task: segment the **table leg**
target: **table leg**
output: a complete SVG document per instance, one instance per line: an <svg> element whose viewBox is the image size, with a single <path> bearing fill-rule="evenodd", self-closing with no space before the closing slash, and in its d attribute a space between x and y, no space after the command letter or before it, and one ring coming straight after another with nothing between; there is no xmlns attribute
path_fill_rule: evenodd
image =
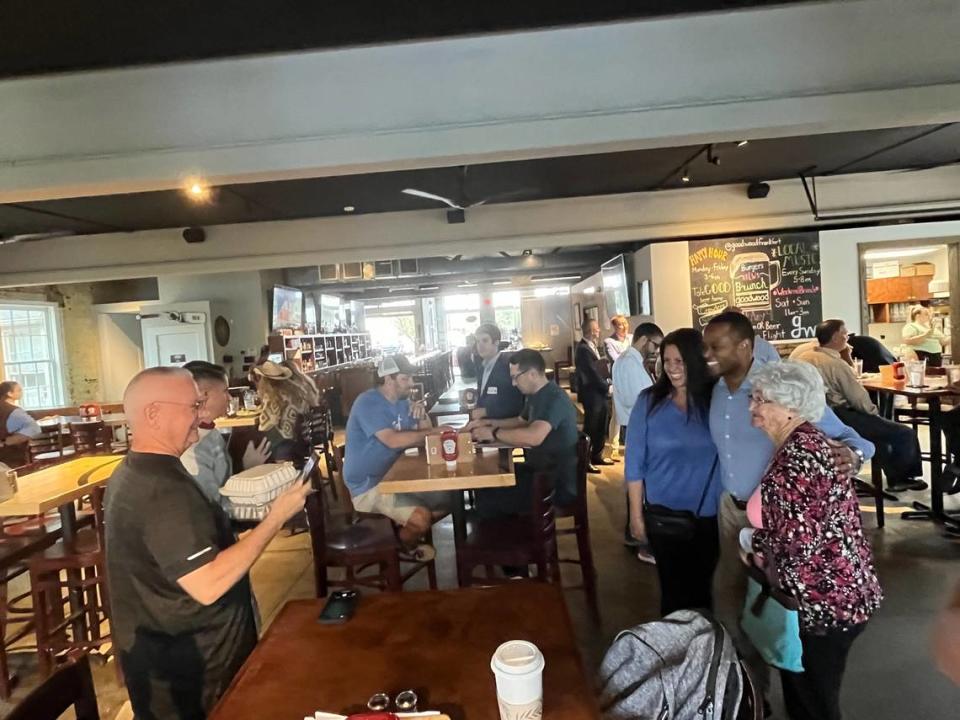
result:
<svg viewBox="0 0 960 720"><path fill-rule="evenodd" d="M458 491L454 493L453 516L453 523L456 566L458 587L463 587L463 581L460 568L458 552L465 542L466 536L466 513L464 499L464 491Z"/></svg>
<svg viewBox="0 0 960 720"><path fill-rule="evenodd" d="M85 613L81 612L83 603L80 591L76 587L82 577L80 570L67 570L67 576L71 587L68 594L71 615L77 615L72 624L75 641L86 637L87 631ZM59 506L58 510L60 515L62 536L64 545L70 545L76 538L76 512L74 503L70 502Z"/></svg>
<svg viewBox="0 0 960 720"><path fill-rule="evenodd" d="M928 399L930 423L931 485L931 511L934 521L942 521L944 517L944 511L942 485L942 472L943 468L942 455L942 432L940 414L940 398L935 396Z"/></svg>

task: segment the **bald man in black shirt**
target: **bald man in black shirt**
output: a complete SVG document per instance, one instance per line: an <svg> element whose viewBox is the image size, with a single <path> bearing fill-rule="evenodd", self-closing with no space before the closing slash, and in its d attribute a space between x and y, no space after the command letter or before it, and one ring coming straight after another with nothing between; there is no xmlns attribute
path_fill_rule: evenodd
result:
<svg viewBox="0 0 960 720"><path fill-rule="evenodd" d="M106 549L112 612L112 632L135 716L141 720L202 720L234 676L257 642L248 570L285 521L301 510L310 484L299 482L278 497L264 521L237 543L222 507L208 500L180 462L180 456L197 438L198 413L203 401L189 371L155 367L137 374L125 391L124 408L132 433L131 450L110 479L106 496Z"/></svg>

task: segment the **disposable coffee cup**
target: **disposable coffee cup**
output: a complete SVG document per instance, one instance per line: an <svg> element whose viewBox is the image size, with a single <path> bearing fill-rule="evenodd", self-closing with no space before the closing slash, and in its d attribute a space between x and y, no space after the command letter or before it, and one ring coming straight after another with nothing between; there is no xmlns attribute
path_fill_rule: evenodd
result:
<svg viewBox="0 0 960 720"><path fill-rule="evenodd" d="M543 655L535 645L527 641L515 640L504 643L498 647L491 659L491 666L496 682L496 689L501 720L540 720L542 716L542 676L545 663Z"/></svg>

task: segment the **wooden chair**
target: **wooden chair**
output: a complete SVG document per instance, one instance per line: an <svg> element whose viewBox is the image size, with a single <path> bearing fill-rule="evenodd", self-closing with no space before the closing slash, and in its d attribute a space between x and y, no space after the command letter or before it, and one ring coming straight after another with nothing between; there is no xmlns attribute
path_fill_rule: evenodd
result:
<svg viewBox="0 0 960 720"><path fill-rule="evenodd" d="M47 675L52 669L55 657L61 653L85 652L111 644L111 636L103 631L103 623L109 623L110 609L106 575L103 528L103 487L96 487L91 494L94 522L94 526L80 529L73 541L67 543L62 539L31 558L29 567L34 619L40 668ZM81 606L75 610L68 605L66 596L71 593L80 598Z"/></svg>
<svg viewBox="0 0 960 720"><path fill-rule="evenodd" d="M111 449L111 434L103 421L95 421L91 422L71 422L69 426L75 455L91 455L99 453L109 453Z"/></svg>
<svg viewBox="0 0 960 720"><path fill-rule="evenodd" d="M589 439L580 432L577 443L577 497L573 503L563 506L556 506L555 513L557 520L568 518L573 519L573 525L569 527L562 527L558 524L556 535L575 535L578 551L578 558L560 558L558 562L575 564L580 567L582 579L582 588L585 592L589 609L595 622L599 623L600 619L596 580L596 574L590 541L588 503L587 505L587 467L589 459Z"/></svg>
<svg viewBox="0 0 960 720"><path fill-rule="evenodd" d="M311 479L315 491L305 500L313 553L316 597L326 597L331 586L354 587L361 586L390 591L401 591L402 583L397 541L391 522L386 518L369 518L355 522L347 515L329 513L325 505L324 490L317 471ZM329 567L344 567L346 575L345 580L330 580L327 571ZM376 566L378 570L374 575L365 571Z"/></svg>
<svg viewBox="0 0 960 720"><path fill-rule="evenodd" d="M99 720L100 716L88 658L83 656L66 664L36 688L7 715L7 720L58 720L69 707L73 706L76 720Z"/></svg>
<svg viewBox="0 0 960 720"><path fill-rule="evenodd" d="M896 502L899 499L884 492L883 487L882 469L879 461L876 455L870 460L871 470L871 482L868 483L858 478L854 478L854 485L858 497L873 497L874 501L878 527L882 528L885 526L884 503L884 498L889 498Z"/></svg>
<svg viewBox="0 0 960 720"><path fill-rule="evenodd" d="M28 443L29 462L32 468L57 463L64 457L63 432L61 426L57 423L52 425L41 426L41 432L37 437L30 439Z"/></svg>
<svg viewBox="0 0 960 720"><path fill-rule="evenodd" d="M481 564L486 570L486 582L500 582L493 577L494 565L521 566L537 565L537 580L561 583L557 550L554 502L554 479L549 473L535 472L531 484L531 506L529 514L474 521L469 524L466 538L462 545L457 547L458 572L463 586L470 586L474 583L473 571Z"/></svg>
<svg viewBox="0 0 960 720"><path fill-rule="evenodd" d="M399 570L399 585L395 589L402 589L402 585L422 570L427 570L429 589L437 589L435 560L424 561L400 560L395 524L388 518L380 514L358 512L353 508L349 491L343 481L343 472L345 448L342 444L333 446L333 468L330 472L331 480L337 487L337 507L331 513L324 504L322 480L314 480L317 491L307 499L307 513L314 550L315 577L317 582L318 597L326 596L326 586L334 584L327 579L326 566L345 567L346 580L336 583L350 587L357 585L371 585L386 588L391 580L392 567L381 567L381 574L376 576L363 575L370 568L381 560L363 560L367 546L380 537L384 527L389 529L391 559L384 561L391 565L395 557ZM325 535L313 528L326 525ZM432 532L427 532L426 541L432 544ZM321 538L326 536L328 540L319 548ZM321 562L325 557L329 562Z"/></svg>
<svg viewBox="0 0 960 720"><path fill-rule="evenodd" d="M10 597L8 590L11 582L28 572L29 557L51 546L61 535L59 521L46 528L33 523L21 533L0 536L0 698L8 700L17 680L10 673L7 657L7 649L34 631L33 608L29 603L32 593L30 589Z"/></svg>

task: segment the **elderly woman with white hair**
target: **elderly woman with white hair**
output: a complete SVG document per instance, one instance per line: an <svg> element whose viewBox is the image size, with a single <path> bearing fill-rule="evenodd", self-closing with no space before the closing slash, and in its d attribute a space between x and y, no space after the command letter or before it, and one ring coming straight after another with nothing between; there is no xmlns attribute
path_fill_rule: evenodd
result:
<svg viewBox="0 0 960 720"><path fill-rule="evenodd" d="M818 370L802 362L787 362L763 365L752 378L751 423L769 436L777 448L757 490L748 504L748 517L757 530L745 530L741 539L745 549L755 554L756 561L772 568L782 590L798 600L803 672L780 671L784 698L790 720L840 720L839 700L841 681L850 647L880 603L883 595L875 573L871 547L863 532L856 494L851 478L837 471L826 436L813 425L825 412L825 391Z"/></svg>

